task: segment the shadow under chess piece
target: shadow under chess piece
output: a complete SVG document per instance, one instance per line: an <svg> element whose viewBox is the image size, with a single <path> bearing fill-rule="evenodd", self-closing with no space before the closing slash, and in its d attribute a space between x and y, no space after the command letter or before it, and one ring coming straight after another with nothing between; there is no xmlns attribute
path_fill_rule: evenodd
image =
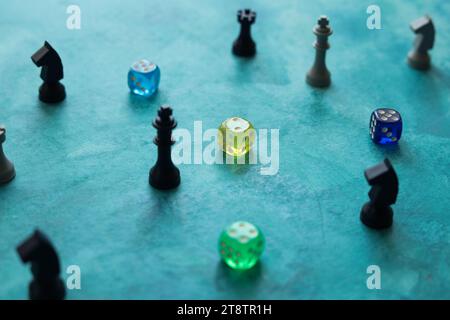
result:
<svg viewBox="0 0 450 320"><path fill-rule="evenodd" d="M15 175L16 175L14 166L12 162L8 159L4 153L3 148L3 144L6 140L6 129L2 127L0 127L0 184L4 184L9 182L14 179Z"/></svg>
<svg viewBox="0 0 450 320"><path fill-rule="evenodd" d="M416 34L414 45L412 49L408 55L408 62L411 67L420 70L428 70L431 66L431 58L428 52L430 50L433 48L435 39L435 29L432 20L429 16L424 16L412 22L410 26L412 31Z"/></svg>

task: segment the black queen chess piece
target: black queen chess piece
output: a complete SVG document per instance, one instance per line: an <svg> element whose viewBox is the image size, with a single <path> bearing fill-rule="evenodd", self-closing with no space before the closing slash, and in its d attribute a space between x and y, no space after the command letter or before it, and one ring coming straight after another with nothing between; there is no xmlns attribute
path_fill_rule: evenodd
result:
<svg viewBox="0 0 450 320"><path fill-rule="evenodd" d="M6 130L5 128L0 126L0 185L3 184L7 183L14 179L16 174L15 169L13 164L6 156L3 150L3 144L6 140Z"/></svg>
<svg viewBox="0 0 450 320"><path fill-rule="evenodd" d="M333 32L329 25L329 19L325 16L320 16L318 23L313 30L313 31L317 38L314 44L316 51L314 64L307 74L306 78L306 82L310 85L314 87L324 88L330 86L331 82L331 76L329 71L326 65L326 52L330 47L328 40L329 36L331 36Z"/></svg>
<svg viewBox="0 0 450 320"><path fill-rule="evenodd" d="M151 168L149 176L149 184L155 188L163 190L173 189L179 186L180 182L180 171L174 164L171 157L171 146L175 143L172 139L172 131L176 128L177 124L176 120L172 116L173 111L171 107L163 104L158 111L158 115L154 121L153 126L157 131L157 135L154 140L154 142L158 148L158 156L156 164Z"/></svg>

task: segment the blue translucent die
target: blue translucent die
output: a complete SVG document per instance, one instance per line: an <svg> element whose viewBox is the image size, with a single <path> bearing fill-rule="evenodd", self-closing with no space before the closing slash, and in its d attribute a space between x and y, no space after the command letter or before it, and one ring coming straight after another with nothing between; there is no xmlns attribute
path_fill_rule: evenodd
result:
<svg viewBox="0 0 450 320"><path fill-rule="evenodd" d="M131 92L137 95L148 97L152 96L158 89L159 84L160 80L160 71L159 67L155 64L144 59L143 59L136 62L132 65L128 74L128 85Z"/></svg>
<svg viewBox="0 0 450 320"><path fill-rule="evenodd" d="M381 108L374 111L371 116L370 123L370 134L371 138L375 143L384 145L389 144L395 144L400 140L402 132L402 120L401 116L399 112L393 109L387 108Z"/></svg>

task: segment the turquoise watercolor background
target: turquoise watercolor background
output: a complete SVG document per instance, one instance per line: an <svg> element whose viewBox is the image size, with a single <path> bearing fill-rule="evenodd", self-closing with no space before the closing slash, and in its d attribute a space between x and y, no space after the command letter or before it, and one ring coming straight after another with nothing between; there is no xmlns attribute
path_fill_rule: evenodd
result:
<svg viewBox="0 0 450 320"><path fill-rule="evenodd" d="M450 298L450 203L449 199L450 139L450 50L449 1L376 1L382 8L383 30L369 31L366 27L366 8L373 2L355 1L253 1L197 0L193 1L77 0L82 10L82 30L66 30L66 8L72 1L2 1L0 8L0 120L8 129L5 151L16 167L18 177L10 184L0 187L0 298L26 299L30 268L21 264L14 247L37 226L50 236L59 252L63 268L76 263L82 269L82 290L68 292L68 299L241 299L407 299ZM182 184L177 191L165 193L149 188L148 173L156 158L151 122L160 104L171 103L180 128L192 130L195 119L203 121L203 128L215 128L228 116L239 115L251 120L257 128L280 128L280 170L277 176L260 176L260 166L181 165ZM370 231L359 222L359 210L367 200L368 187L362 171L387 156L392 160L401 181L393 228L383 232ZM215 243L223 227L240 218L261 226L268 244L259 266L245 274L234 273L220 263ZM47 39L63 58L68 99L60 106L47 106L38 102L39 72L29 58ZM327 59L334 83L328 90L316 90L305 85L304 77L314 58L312 29L319 15L328 14L334 31ZM437 42L432 54L434 68L426 74L412 70L404 63L414 37L408 24L427 12L433 17L437 31ZM371 111L379 106L392 106L401 112L405 123L404 135L397 148L386 149L375 146L368 137L368 124ZM125 77L132 61L146 57L158 63L162 71L161 89L156 97L146 101L129 95ZM249 62L231 56L231 44L239 31L234 12L244 6L253 7L259 15L252 31L258 47L258 56ZM373 291L366 289L366 266L378 264L382 271L382 290Z"/></svg>

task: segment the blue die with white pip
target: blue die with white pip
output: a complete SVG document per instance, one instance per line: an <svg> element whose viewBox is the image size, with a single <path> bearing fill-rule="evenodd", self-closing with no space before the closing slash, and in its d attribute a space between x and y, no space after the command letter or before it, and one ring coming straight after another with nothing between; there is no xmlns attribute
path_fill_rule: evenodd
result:
<svg viewBox="0 0 450 320"><path fill-rule="evenodd" d="M160 80L160 71L159 67L155 64L147 60L143 59L134 63L131 67L128 74L128 85L131 92L135 94L140 96L149 97L153 95L158 89Z"/></svg>
<svg viewBox="0 0 450 320"><path fill-rule="evenodd" d="M370 134L371 138L375 143L384 145L391 144L396 144L400 140L402 132L402 120L401 116L399 112L393 109L389 108L381 108L377 109L372 113L370 121Z"/></svg>

